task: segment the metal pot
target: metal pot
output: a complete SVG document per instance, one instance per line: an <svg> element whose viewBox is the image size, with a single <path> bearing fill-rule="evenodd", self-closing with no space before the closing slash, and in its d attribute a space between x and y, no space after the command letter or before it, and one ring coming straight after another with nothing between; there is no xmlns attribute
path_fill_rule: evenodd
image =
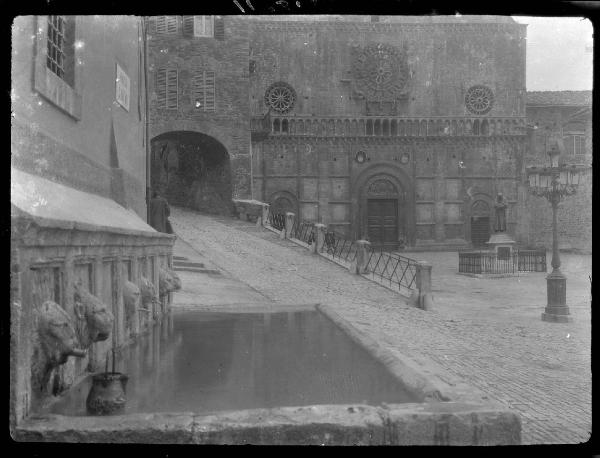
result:
<svg viewBox="0 0 600 458"><path fill-rule="evenodd" d="M92 379L92 385L86 401L87 412L91 415L108 415L122 413L125 407L126 401L125 389L128 379L127 375L117 372L107 372L94 375Z"/></svg>

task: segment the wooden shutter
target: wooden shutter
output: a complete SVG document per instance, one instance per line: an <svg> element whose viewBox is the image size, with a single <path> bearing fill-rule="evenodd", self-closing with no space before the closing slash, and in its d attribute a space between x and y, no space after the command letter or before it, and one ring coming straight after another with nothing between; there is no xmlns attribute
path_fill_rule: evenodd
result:
<svg viewBox="0 0 600 458"><path fill-rule="evenodd" d="M163 69L158 69L156 76L156 83L157 105L160 109L178 109L178 73L177 69Z"/></svg>
<svg viewBox="0 0 600 458"><path fill-rule="evenodd" d="M211 71L197 71L194 80L194 90L195 104L197 101L200 105L195 108L205 111L215 111L215 73Z"/></svg>
<svg viewBox="0 0 600 458"><path fill-rule="evenodd" d="M205 82L204 80L205 94L205 111L215 111L215 73L211 71L206 71L208 72L204 72L204 76Z"/></svg>
<svg viewBox="0 0 600 458"><path fill-rule="evenodd" d="M177 33L177 16L157 16L155 22L155 29L157 34L173 34Z"/></svg>
<svg viewBox="0 0 600 458"><path fill-rule="evenodd" d="M221 16L215 16L214 19L214 38L218 40L224 40L224 18Z"/></svg>
<svg viewBox="0 0 600 458"><path fill-rule="evenodd" d="M162 109L166 108L166 69L159 69L156 74L156 86L155 91L157 95L157 106Z"/></svg>
<svg viewBox="0 0 600 458"><path fill-rule="evenodd" d="M175 69L168 69L166 73L166 95L167 93L166 108L169 109L178 109L178 71Z"/></svg>
<svg viewBox="0 0 600 458"><path fill-rule="evenodd" d="M183 28L183 34L186 36L193 37L194 35L194 16L192 16L186 15L188 16L183 16L182 22Z"/></svg>

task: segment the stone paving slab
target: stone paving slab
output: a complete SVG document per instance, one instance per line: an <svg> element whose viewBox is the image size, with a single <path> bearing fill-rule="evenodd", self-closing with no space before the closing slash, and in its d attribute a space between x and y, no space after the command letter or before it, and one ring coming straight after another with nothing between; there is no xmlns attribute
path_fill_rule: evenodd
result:
<svg viewBox="0 0 600 458"><path fill-rule="evenodd" d="M272 301L288 303L300 302L325 304L384 347L400 353L428 372L437 367L439 377L464 380L497 402L520 413L523 427L523 443L578 443L588 441L591 431L591 328L588 284L591 273L591 256L563 255L564 272L568 277L568 300L574 319L573 323L560 324L543 322L540 318L546 295L544 274L498 279L482 279L456 275L454 268L456 253L415 253L415 257L433 262L433 285L436 307L432 312L409 307L401 296L304 249L248 222L224 218L214 218L174 207L171 220L176 233L213 263Z"/></svg>

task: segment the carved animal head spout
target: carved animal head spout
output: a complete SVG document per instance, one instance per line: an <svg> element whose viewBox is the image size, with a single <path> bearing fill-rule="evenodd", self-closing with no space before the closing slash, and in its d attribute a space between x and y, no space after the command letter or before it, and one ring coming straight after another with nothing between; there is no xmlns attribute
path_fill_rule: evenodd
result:
<svg viewBox="0 0 600 458"><path fill-rule="evenodd" d="M75 313L77 317L77 326L78 336L82 345L86 348L95 342L106 340L109 336L114 322L114 316L105 304L96 297L91 294L83 287L79 283L75 287L75 293L74 297L75 303Z"/></svg>
<svg viewBox="0 0 600 458"><path fill-rule="evenodd" d="M142 276L141 278L140 285L141 298L142 308L150 310L152 304L157 304L158 302L155 285L151 281L146 278Z"/></svg>
<svg viewBox="0 0 600 458"><path fill-rule="evenodd" d="M176 291L181 289L181 281L177 274L171 269L161 268L159 272L159 291L160 297L164 297L170 292Z"/></svg>
<svg viewBox="0 0 600 458"><path fill-rule="evenodd" d="M37 323L37 331L41 353L43 357L45 366L54 367L65 363L69 356L83 357L86 356L86 351L82 349L78 341L72 319L66 311L59 305L52 301L46 301L40 306L36 307L35 311Z"/></svg>
<svg viewBox="0 0 600 458"><path fill-rule="evenodd" d="M141 294L140 288L136 285L129 281L125 281L123 288L123 300L125 309L125 313L127 317L131 317L139 306Z"/></svg>
<svg viewBox="0 0 600 458"><path fill-rule="evenodd" d="M67 362L69 356L86 357L86 351L80 346L71 316L59 305L52 301L47 301L39 305L35 306L33 310L34 315L33 340L33 353L31 363L31 372L33 386L38 388L31 394L41 393L46 391L53 369Z"/></svg>

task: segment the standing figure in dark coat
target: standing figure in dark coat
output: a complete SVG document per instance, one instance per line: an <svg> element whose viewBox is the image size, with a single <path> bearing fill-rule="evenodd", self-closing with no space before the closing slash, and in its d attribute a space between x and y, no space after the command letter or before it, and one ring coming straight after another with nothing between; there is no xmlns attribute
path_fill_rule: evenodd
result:
<svg viewBox="0 0 600 458"><path fill-rule="evenodd" d="M498 193L496 201L494 205L496 214L496 225L495 232L502 232L506 231L506 212L507 204L505 201L502 193Z"/></svg>
<svg viewBox="0 0 600 458"><path fill-rule="evenodd" d="M161 232L167 233L168 218L170 214L170 211L168 203L163 197L159 196L157 192L153 190L152 197L150 204L150 225L158 231Z"/></svg>

